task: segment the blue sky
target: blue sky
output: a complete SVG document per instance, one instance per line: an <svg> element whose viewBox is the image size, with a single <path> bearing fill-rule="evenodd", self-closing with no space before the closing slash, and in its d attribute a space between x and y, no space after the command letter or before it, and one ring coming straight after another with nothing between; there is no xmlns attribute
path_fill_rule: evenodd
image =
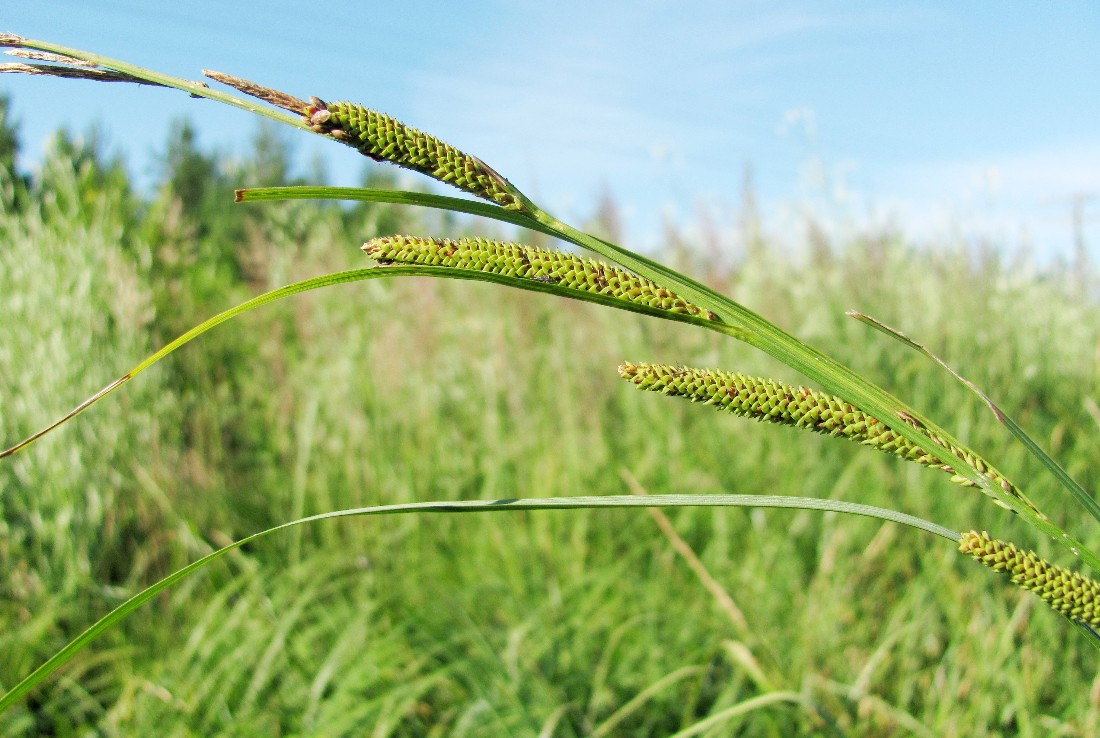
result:
<svg viewBox="0 0 1100 738"><path fill-rule="evenodd" d="M425 3L186 2L172 5L117 1L8 0L0 14L0 29L98 52L181 76L197 77L203 67L229 72L299 95L354 100L392 114L484 159L561 218L583 222L605 191L619 202L627 228L627 246L654 247L666 218L688 227L706 210L722 228L735 222L745 169L750 166L768 233L780 242L799 243L807 211L838 235L892 222L914 240L985 239L1010 249L1025 243L1043 255L1067 255L1071 248L1070 197L1088 194L1086 237L1100 248L1100 4L1093 2L698 2ZM26 166L34 166L49 132L63 125L79 131L99 122L136 172L148 176L172 119L187 115L199 127L201 143L242 151L256 128L252 116L174 92L2 75L0 91L11 95L24 138ZM317 139L293 137L303 170L310 156L323 157L336 184L355 184L365 164L344 147Z"/></svg>

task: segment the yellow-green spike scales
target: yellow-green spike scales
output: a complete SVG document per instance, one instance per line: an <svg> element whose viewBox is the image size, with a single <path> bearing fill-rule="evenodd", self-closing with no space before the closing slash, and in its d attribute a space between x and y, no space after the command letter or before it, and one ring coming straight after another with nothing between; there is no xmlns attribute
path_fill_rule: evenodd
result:
<svg viewBox="0 0 1100 738"><path fill-rule="evenodd" d="M967 486L978 486L966 478L955 474L954 469L930 452L918 446L841 398L771 380L747 377L742 374L663 365L625 363L619 367L620 375L642 389L686 398L758 420L804 428L827 435L847 438L909 460L950 473L954 482ZM968 451L952 447L960 456L973 462L987 477L1033 510L1033 506L1022 493L994 469ZM932 442L943 443L931 437Z"/></svg>
<svg viewBox="0 0 1100 738"><path fill-rule="evenodd" d="M311 127L355 148L363 154L377 161L386 161L420 172L479 197L492 201L507 209L520 210L523 206L523 196L498 173L479 159L463 152L433 136L405 124L387 115L356 104L341 102L325 103L315 98L303 112Z"/></svg>
<svg viewBox="0 0 1100 738"><path fill-rule="evenodd" d="M441 266L501 274L555 284L572 289L603 295L676 313L701 316L713 319L712 315L649 280L621 268L564 252L480 238L438 239L407 236L393 236L375 239L363 245L363 250L372 258L383 263L395 262Z"/></svg>
<svg viewBox="0 0 1100 738"><path fill-rule="evenodd" d="M1085 624L1094 629L1100 628L1100 583L1071 570L1051 564L1040 558L1032 550L1025 553L1010 543L993 539L985 532L970 531L961 536L959 550L998 572L1008 573L1013 583L1038 595L1053 609L1071 619Z"/></svg>

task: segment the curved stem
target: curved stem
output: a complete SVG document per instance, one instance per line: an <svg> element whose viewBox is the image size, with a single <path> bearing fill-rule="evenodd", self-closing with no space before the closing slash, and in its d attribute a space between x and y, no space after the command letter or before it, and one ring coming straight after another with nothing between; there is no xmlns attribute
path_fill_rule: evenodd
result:
<svg viewBox="0 0 1100 738"><path fill-rule="evenodd" d="M554 284L500 274L441 266L409 265L394 265L383 267L370 267L339 272L297 282L260 295L214 316L187 331L145 359L135 367L82 402L61 418L14 445L0 452L0 459L12 456L75 417L155 363L205 332L238 315L276 300L306 291L334 285L381 277L424 276L487 282L589 302L672 321L702 326L710 322L700 317L665 310L605 295L581 291ZM738 338L738 329L731 326L721 326L721 331Z"/></svg>
<svg viewBox="0 0 1100 738"><path fill-rule="evenodd" d="M349 509L310 516L279 525L236 541L178 570L124 602L87 629L0 698L1 714L105 631L163 590L235 549L275 532L303 524L346 517L422 513L458 513L530 510L662 507L737 506L822 510L861 515L901 523L958 542L960 534L937 524L896 511L860 504L815 498L742 495L676 494L639 497L635 495L453 501L418 502Z"/></svg>
<svg viewBox="0 0 1100 738"><path fill-rule="evenodd" d="M205 98L226 104L306 131L311 130L302 119L271 108L252 100L237 97L209 88L205 83L183 79L144 68L113 58L40 40L5 35L0 38L0 46L23 47L59 54L94 63L101 67L119 72L153 84L184 91L195 97Z"/></svg>
<svg viewBox="0 0 1100 738"><path fill-rule="evenodd" d="M581 232L536 207L530 215L565 240L596 252L658 283L674 289L681 297L712 311L723 320L744 330L742 340L772 356L878 419L900 435L922 448L935 447L936 454L956 471L1074 555L1080 558L1095 571L1100 571L1100 558L1080 541L1054 524L1025 499L1015 497L990 480L972 463L955 450L967 447L940 427L848 367L789 334L754 312L698 282L664 266L612 243Z"/></svg>
<svg viewBox="0 0 1100 738"><path fill-rule="evenodd" d="M724 322L708 321L703 327L737 338L767 353L859 407L920 447L935 445L937 455L985 492L1022 516L1032 525L1052 538L1096 571L1100 571L1100 558L1079 541L988 479L969 462L952 449L934 441L933 435L960 449L967 447L946 431L889 393L842 364L789 334L746 307L663 265L608 241L590 236L554 218L533 204L527 212L517 212L465 199L420 193L352 188L306 187L252 188L238 191L237 201L331 198L416 205L468 213L505 222L553 236L595 252L643 276L672 288L683 297L716 313Z"/></svg>

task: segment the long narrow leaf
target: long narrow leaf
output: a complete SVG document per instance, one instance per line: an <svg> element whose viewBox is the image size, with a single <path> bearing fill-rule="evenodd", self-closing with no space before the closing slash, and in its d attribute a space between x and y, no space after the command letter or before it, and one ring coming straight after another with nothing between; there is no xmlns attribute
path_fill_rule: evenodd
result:
<svg viewBox="0 0 1100 738"><path fill-rule="evenodd" d="M1100 571L1100 558L1028 505L991 482L957 450L967 448L948 433L851 369L805 344L742 305L675 271L610 242L586 234L558 220L523 197L522 201L528 215L566 241L589 249L638 274L675 291L682 297L716 314L722 321L743 331L741 338L817 382L826 390L843 397L916 444L936 446L936 452L959 473L1018 513L1029 523L1081 558L1094 569ZM26 39L9 34L0 34L0 45L34 48L90 61L110 69L239 107L308 131L304 121L222 93L214 93L201 85L154 72L117 60L46 42ZM720 330L716 321L711 327Z"/></svg>
<svg viewBox="0 0 1100 738"><path fill-rule="evenodd" d="M546 232L593 251L657 283L672 289L686 299L713 312L724 321L748 331L741 338L822 385L824 389L845 398L918 445L930 443L930 439L910 424L916 423L957 447L964 447L946 432L852 370L800 341L742 305L675 271L613 243L586 234L560 221L527 201L529 217L543 225ZM196 83L162 74L107 57L42 41L0 33L0 45L30 48L67 55L143 79L258 113L300 129L310 130L302 120L223 93L216 93ZM960 473L1019 513L1029 522L1085 557L1093 568L1100 570L1100 559L1074 541L1067 540L1065 533L992 484L952 448L939 448L940 455Z"/></svg>
<svg viewBox="0 0 1100 738"><path fill-rule="evenodd" d="M920 447L932 446L937 454L960 474L1019 514L1026 522L1049 536L1096 571L1100 571L1100 558L1079 540L1057 526L1044 516L985 477L978 468L955 449L966 449L965 445L951 434L853 370L801 341L742 305L675 271L612 243L581 232L541 211L534 215L540 222L557 231L559 238L592 250L645 277L672 289L683 298L714 313L725 322L747 331L742 339L820 384L825 389L844 398ZM942 439L943 443L935 442L930 436Z"/></svg>
<svg viewBox="0 0 1100 738"><path fill-rule="evenodd" d="M529 215L459 198L402 191L319 187L249 188L238 192L237 199L242 202L284 199L316 199L330 196L343 199L418 205L483 216L545 233L590 250L649 279L673 289L686 299L717 314L724 322L709 321L701 326L732 335L764 351L818 383L826 390L843 397L920 447L936 446L936 453L959 474L1024 517L1026 521L1058 542L1094 569L1100 572L1100 558L1076 539L989 480L965 457L929 438L933 434L958 449L968 449L962 442L911 407L849 368L806 344L742 305L663 265L605 240L580 232L541 211Z"/></svg>
<svg viewBox="0 0 1100 738"><path fill-rule="evenodd" d="M248 98L241 98L210 88L205 83L188 80L157 72L101 55L40 40L23 38L12 34L0 33L0 46L34 49L58 54L93 63L100 67L119 72L146 82L187 92L194 97L204 98L223 103L310 132L303 119L266 106Z"/></svg>
<svg viewBox="0 0 1100 738"><path fill-rule="evenodd" d="M880 331L919 352L939 365L982 400L1000 423L1004 425L1029 452L1042 463L1093 517L1100 523L1100 504L1050 456L1006 413L994 403L992 399L974 383L964 377L924 345L912 339L900 331L872 317L856 311L849 311L845 314Z"/></svg>
<svg viewBox="0 0 1100 738"><path fill-rule="evenodd" d="M791 703L799 705L805 709L812 712L816 706L807 696L800 693L788 691L775 691L762 695L747 699L732 706L719 711L672 735L671 738L688 738L699 735L736 717L777 704L786 703Z"/></svg>
<svg viewBox="0 0 1100 738"><path fill-rule="evenodd" d="M303 524L346 517L419 513L455 513L563 509L723 506L810 509L860 515L905 524L957 543L961 534L937 524L892 510L842 501L799 497L707 494L677 494L640 497L634 495L543 498L420 502L375 506L330 512L307 517L279 525L234 542L178 570L130 598L99 620L16 685L0 699L1 714L108 629L122 620L160 592L233 550L275 532Z"/></svg>
<svg viewBox="0 0 1100 738"><path fill-rule="evenodd" d="M235 201L240 202L256 202L307 199L379 202L426 207L475 215L508 223L556 237L559 233L521 212L507 209L492 204L456 197L409 191L364 188L317 186L281 186L277 187L258 187L235 190Z"/></svg>
<svg viewBox="0 0 1100 738"><path fill-rule="evenodd" d="M63 417L6 450L0 451L0 459L13 455L81 413L152 365L187 343L220 324L245 312L277 300L317 288L381 277L424 276L487 282L584 301L673 321L701 325L711 322L699 317L669 311L600 294L585 292L550 283L485 272L448 267L411 265L394 265L383 267L372 267L335 273L297 282L260 295L225 311L192 328L145 359L135 367L82 402ZM724 330L735 335L736 329L726 326Z"/></svg>

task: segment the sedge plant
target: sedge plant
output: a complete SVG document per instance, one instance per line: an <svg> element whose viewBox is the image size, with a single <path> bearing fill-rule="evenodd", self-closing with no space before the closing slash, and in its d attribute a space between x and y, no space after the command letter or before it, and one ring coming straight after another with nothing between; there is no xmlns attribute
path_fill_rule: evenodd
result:
<svg viewBox="0 0 1100 738"><path fill-rule="evenodd" d="M237 91L232 94L92 53L2 33L0 43L23 60L0 66L0 71L161 86L227 104L344 145L373 160L397 165L451 186L477 199L386 189L317 187L249 188L235 193L240 203L295 199L338 199L402 204L476 215L546 235L593 253L594 259L559 250L488 239L394 234L362 245L370 265L296 282L246 301L195 326L40 431L0 452L0 463L79 414L181 346L223 322L268 303L314 289L356 281L415 276L480 281L584 301L707 330L752 346L791 367L822 390L720 370L628 362L618 367L621 378L641 389L686 399L760 421L781 424L855 442L947 474L953 482L982 493L1098 572L1100 557L1045 515L1020 487L948 431L858 373L789 334L752 310L671 268L558 220L485 162L389 116L354 103L304 99L220 72L205 72L206 76ZM347 516L591 508L715 506L784 507L864 515L902 523L950 541L962 553L1009 577L1012 583L1033 593L1082 632L1095 646L1100 640L1100 583L981 532L960 533L899 511L834 500L731 494L655 494L422 502L334 511L289 522L236 541L184 567L124 602L0 697L0 711L8 709L97 637L166 588L248 542L298 525ZM995 404L920 344L866 315L853 316L927 356L979 394L994 414L1099 522L1100 506ZM783 699L798 703L799 695L784 693Z"/></svg>

